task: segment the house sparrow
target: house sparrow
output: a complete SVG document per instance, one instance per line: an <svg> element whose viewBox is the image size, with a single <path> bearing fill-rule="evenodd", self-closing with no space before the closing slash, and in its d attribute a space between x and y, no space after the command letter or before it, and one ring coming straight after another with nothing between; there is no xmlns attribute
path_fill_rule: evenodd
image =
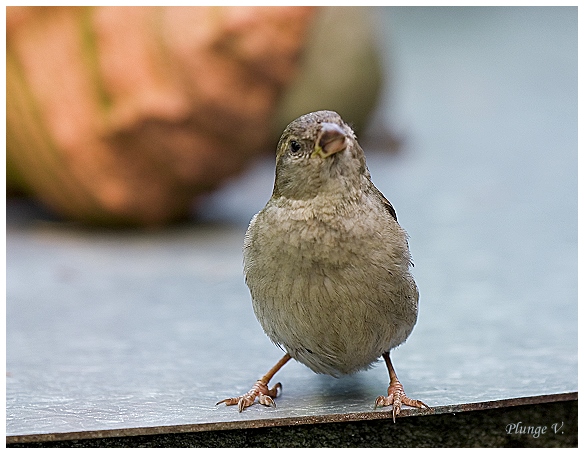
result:
<svg viewBox="0 0 584 454"><path fill-rule="evenodd" d="M405 231L399 226L393 206L372 183L363 152L353 131L335 111L318 111L301 116L286 127L277 146L275 183L272 196L264 208L251 221L244 240L244 272L251 295L255 314L268 337L286 352L282 359L245 394L217 402L238 406L240 411L254 403L257 397L261 404L272 406L281 384L268 389L268 381L291 357L318 373L340 376L369 368L380 357L384 357L390 377L388 395L376 398L375 407L392 405L394 423L402 404L420 408L430 408L422 402L407 397L391 363L389 351L406 340L416 323L418 308L418 290L409 269L412 264Z"/></svg>

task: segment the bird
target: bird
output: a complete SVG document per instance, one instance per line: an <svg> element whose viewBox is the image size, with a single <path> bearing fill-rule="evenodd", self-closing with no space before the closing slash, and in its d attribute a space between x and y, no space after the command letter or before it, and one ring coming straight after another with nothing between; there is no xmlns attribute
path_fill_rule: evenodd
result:
<svg viewBox="0 0 584 454"><path fill-rule="evenodd" d="M390 374L387 394L376 398L374 408L392 405L393 422L400 413L402 404L419 408L429 408L424 402L407 397L391 362L390 351L408 338L417 320L419 293L410 269L413 265L406 232L398 223L395 209L372 182L363 151L352 128L334 111L322 110L301 115L286 127L277 145L274 187L270 200L251 220L244 239L243 251L245 280L251 295L253 310L266 335L286 353L283 357L243 395L222 400L216 404L237 405L240 412L258 400L260 404L276 407L274 400L282 388L281 382L269 388L270 379L292 358L317 373L338 377L370 368L382 357Z"/></svg>

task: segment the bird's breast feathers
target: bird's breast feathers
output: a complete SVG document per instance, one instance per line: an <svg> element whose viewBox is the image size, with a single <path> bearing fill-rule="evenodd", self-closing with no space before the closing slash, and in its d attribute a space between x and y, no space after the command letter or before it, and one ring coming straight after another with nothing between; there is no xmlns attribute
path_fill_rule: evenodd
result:
<svg viewBox="0 0 584 454"><path fill-rule="evenodd" d="M283 345L290 354L316 371L333 374L346 373L365 367L383 352L404 341L416 321L417 307L417 291L409 272L409 256L405 233L383 207L356 203L353 208L344 205L342 217L334 208L314 210L314 206L302 201L281 202L267 205L251 222L244 244L244 269L253 300L254 311L267 334L275 342ZM357 351L368 351L354 362ZM372 225L385 226L380 229L372 229Z"/></svg>

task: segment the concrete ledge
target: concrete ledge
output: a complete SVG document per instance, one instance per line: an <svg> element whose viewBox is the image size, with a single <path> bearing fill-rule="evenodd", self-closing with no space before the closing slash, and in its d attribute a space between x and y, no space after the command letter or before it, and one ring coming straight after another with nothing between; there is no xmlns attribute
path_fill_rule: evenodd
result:
<svg viewBox="0 0 584 454"><path fill-rule="evenodd" d="M261 420L221 423L137 428L117 430L46 434L7 437L7 446L20 447L228 447L338 447L346 446L375 447L387 446L418 447L445 446L451 447L476 446L577 446L577 392L556 395L531 397L433 408L431 412L406 409L394 426L388 412L375 412Z"/></svg>

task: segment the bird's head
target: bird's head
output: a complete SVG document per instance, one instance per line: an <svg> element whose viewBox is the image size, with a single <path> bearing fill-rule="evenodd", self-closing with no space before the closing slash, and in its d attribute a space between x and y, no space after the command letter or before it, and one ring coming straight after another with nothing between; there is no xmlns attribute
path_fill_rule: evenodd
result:
<svg viewBox="0 0 584 454"><path fill-rule="evenodd" d="M291 122L283 132L278 145L276 157L276 176L274 190L274 195L295 199L310 199L323 192L339 193L354 188L359 188L363 177L368 175L364 154L353 131L335 111L317 111L302 116Z"/></svg>

